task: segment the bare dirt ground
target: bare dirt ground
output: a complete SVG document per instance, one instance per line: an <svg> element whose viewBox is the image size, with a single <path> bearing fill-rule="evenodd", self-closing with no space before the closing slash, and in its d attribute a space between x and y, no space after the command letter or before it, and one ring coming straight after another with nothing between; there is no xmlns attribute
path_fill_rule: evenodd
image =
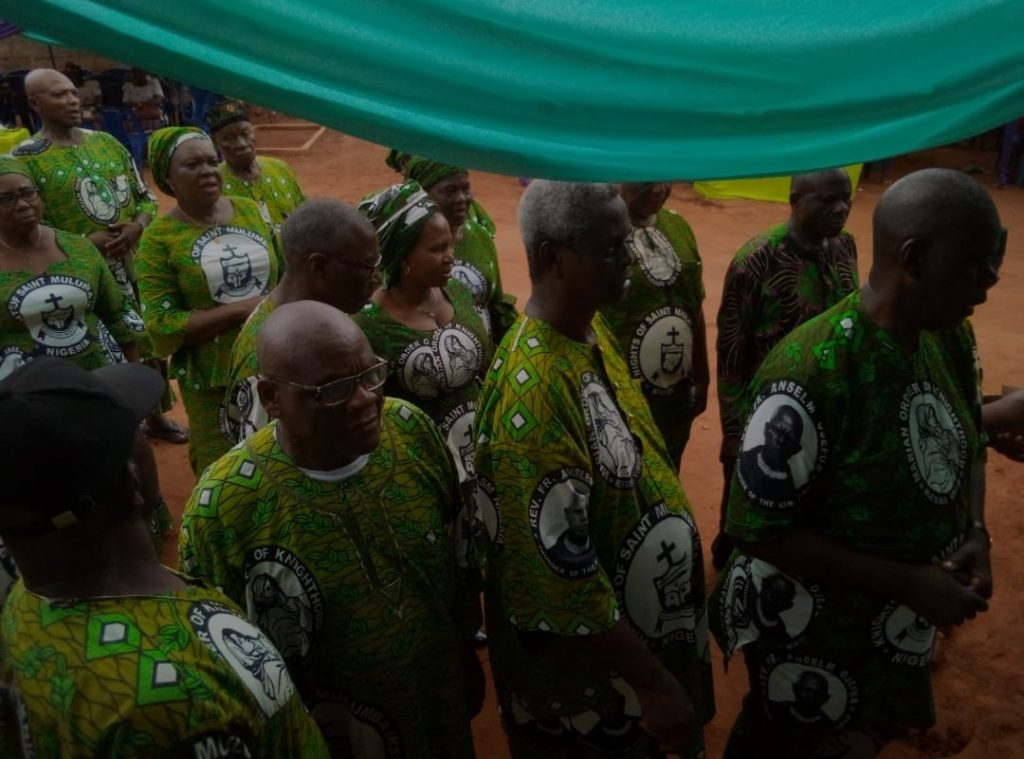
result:
<svg viewBox="0 0 1024 759"><path fill-rule="evenodd" d="M1012 631L1024 608L1020 602L1024 579L1024 524L1015 509L1024 491L1024 467L992 453L988 467L988 524L994 539L993 558L996 592L989 612L945 637L934 670L939 721L931 731L891 744L882 755L887 759L1024 757L1024 640ZM890 181L914 169L932 166L962 168L975 163L987 171L977 177L991 189L1009 233L1009 247L999 283L974 317L984 368L986 393L999 393L1004 385L1024 385L1024 244L1024 189L993 190L995 153L947 147L897 159L889 170ZM755 233L786 218L788 206L754 201L703 201L688 185L678 184L668 204L691 222L704 260L709 345L714 345L714 323L726 267L737 248ZM397 178L383 163L385 148L329 131L308 155L285 157L294 169L307 196L333 196L352 202ZM721 477L717 456L721 439L713 387L707 413L696 421L680 475L708 547L716 529ZM516 231L515 208L522 191L515 178L472 173L475 194L495 220L504 287L525 302L529 289L524 256ZM709 757L719 757L746 687L745 672L740 661L725 674L718 656L715 671L718 714L705 730ZM173 511L179 515L194 482L182 446L156 444L164 494ZM866 275L870 261L870 220L876 203L886 185L876 180L861 182L848 226L860 243L862 275ZM492 691L482 713L473 723L480 759L507 758ZM166 561L176 564L174 542L165 546ZM169 199L161 198L163 210L171 207ZM180 404L173 414L185 418ZM715 576L708 566L709 584Z"/></svg>

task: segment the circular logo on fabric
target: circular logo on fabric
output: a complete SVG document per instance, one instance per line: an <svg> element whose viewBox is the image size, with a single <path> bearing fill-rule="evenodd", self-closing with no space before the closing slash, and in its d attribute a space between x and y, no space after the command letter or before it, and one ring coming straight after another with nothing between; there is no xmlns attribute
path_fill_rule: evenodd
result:
<svg viewBox="0 0 1024 759"><path fill-rule="evenodd" d="M583 404L592 456L597 463L598 469L605 481L619 489L632 488L640 474L641 458L638 444L629 429L618 407L598 376L590 372L584 372L580 393Z"/></svg>
<svg viewBox="0 0 1024 759"><path fill-rule="evenodd" d="M665 287L674 283L683 268L675 249L661 231L652 226L641 226L633 229L626 239L627 248L650 282L658 287Z"/></svg>
<svg viewBox="0 0 1024 759"><path fill-rule="evenodd" d="M107 358L110 363L122 363L127 360L122 349L118 342L116 341L103 322L98 320L97 323L97 329L98 341Z"/></svg>
<svg viewBox="0 0 1024 759"><path fill-rule="evenodd" d="M635 692L625 681L618 677L614 677L609 681L613 689L607 702L600 705L599 709L589 710L572 716L568 720L572 730L578 733L581 742L595 749L603 756L615 756L629 752L647 740L647 735L640 725L642 714L642 708Z"/></svg>
<svg viewBox="0 0 1024 759"><path fill-rule="evenodd" d="M237 226L220 226L207 231L196 240L192 248L191 257L203 270L211 298L219 304L226 304L268 293L271 271L271 255L263 237L255 232Z"/></svg>
<svg viewBox="0 0 1024 759"><path fill-rule="evenodd" d="M323 628L325 614L323 596L313 573L291 552L283 548L268 545L251 549L246 557L244 568L246 579L246 607L248 615L268 634L284 657L289 659L305 656Z"/></svg>
<svg viewBox="0 0 1024 759"><path fill-rule="evenodd" d="M663 502L651 508L624 539L620 545L613 585L630 621L647 639L665 645L681 640L693 645L697 639L695 633L700 593L695 595L693 586L694 562L701 560L698 546L697 529L689 514L671 512Z"/></svg>
<svg viewBox="0 0 1024 759"><path fill-rule="evenodd" d="M859 701L859 687L848 671L842 670L834 663L815 657L773 655L767 656L758 673L758 685L767 716L774 722L807 728L841 730L855 714Z"/></svg>
<svg viewBox="0 0 1024 759"><path fill-rule="evenodd" d="M232 442L244 440L270 421L259 399L257 388L258 377L252 376L240 380L231 388L227 397L218 410L218 424L223 435Z"/></svg>
<svg viewBox="0 0 1024 759"><path fill-rule="evenodd" d="M935 634L935 627L923 617L919 615L908 607L893 601L886 605L881 612L871 623L871 639L874 646L886 652L892 663L915 667L925 667L931 659Z"/></svg>
<svg viewBox="0 0 1024 759"><path fill-rule="evenodd" d="M462 283L471 293L476 304L481 305L486 304L488 295L489 284L487 279L480 269L468 261L457 259L453 265L451 277Z"/></svg>
<svg viewBox="0 0 1024 759"><path fill-rule="evenodd" d="M114 180L113 186L114 190L113 192L115 201L119 207L124 207L128 205L131 200L131 190L128 178L123 175L118 175Z"/></svg>
<svg viewBox="0 0 1024 759"><path fill-rule="evenodd" d="M328 747L330 756L350 756L368 759L402 759L405 755L401 734L393 718L380 706L360 701L341 691L317 690L310 712L320 728Z"/></svg>
<svg viewBox="0 0 1024 759"><path fill-rule="evenodd" d="M469 330L463 326L454 322L435 331L432 338L433 348L444 377L446 388L457 388L472 382L481 370L483 362L483 348L479 339Z"/></svg>
<svg viewBox="0 0 1024 759"><path fill-rule="evenodd" d="M496 486L490 479L478 474L476 478L477 494L477 501L484 526L490 542L491 548L494 553L500 552L503 547L504 539L504 531L500 513Z"/></svg>
<svg viewBox="0 0 1024 759"><path fill-rule="evenodd" d="M476 405L474 401L467 401L450 410L437 426L455 460L459 481L464 482L472 478L475 474L473 454L474 450L474 443L472 431Z"/></svg>
<svg viewBox="0 0 1024 759"><path fill-rule="evenodd" d="M92 285L75 277L47 275L33 279L17 288L7 304L9 312L26 326L32 339L37 343L46 355L67 358L85 351L90 344L87 326L84 319L92 301Z"/></svg>
<svg viewBox="0 0 1024 759"><path fill-rule="evenodd" d="M189 620L197 637L222 658L256 700L266 717L272 716L284 706L296 691L283 659L270 641L260 630L225 606L212 601L194 603L189 610Z"/></svg>
<svg viewBox="0 0 1024 759"><path fill-rule="evenodd" d="M655 394L670 394L692 369L693 332L690 320L685 311L671 306L665 306L647 314L641 322L631 339L628 357L632 376L642 379L646 387Z"/></svg>
<svg viewBox="0 0 1024 759"><path fill-rule="evenodd" d="M822 424L818 419L816 405L804 388L793 381L781 380L772 383L766 392L756 399L745 432L737 463L739 482L747 496L763 507L784 508L793 506L797 495L821 470L828 458L828 443Z"/></svg>
<svg viewBox="0 0 1024 759"><path fill-rule="evenodd" d="M956 496L962 483L967 457L967 441L963 427L950 401L941 389L928 381L912 382L905 390L900 404L899 417L902 439L916 484L928 500L937 505L948 505Z"/></svg>
<svg viewBox="0 0 1024 759"><path fill-rule="evenodd" d="M536 543L546 563L559 576L570 578L589 576L598 570L598 557L589 536L589 496L593 482L589 474L584 469L569 467L547 474L536 487L531 498L529 516Z"/></svg>
<svg viewBox="0 0 1024 759"><path fill-rule="evenodd" d="M442 388L442 374L434 355L430 342L426 339L421 339L409 344L398 357L396 363L400 383L412 394L424 398L434 398L440 395Z"/></svg>
<svg viewBox="0 0 1024 759"><path fill-rule="evenodd" d="M30 361L32 356L22 351L18 346L8 346L0 350L0 380L4 379L13 372Z"/></svg>
<svg viewBox="0 0 1024 759"><path fill-rule="evenodd" d="M89 176L85 177L78 177L75 182L75 196L81 210L92 222L105 226L115 221L119 211L118 203L107 182L97 177Z"/></svg>
<svg viewBox="0 0 1024 759"><path fill-rule="evenodd" d="M772 642L775 647L791 647L799 642L814 616L820 611L826 601L819 585L807 585L764 561L741 554L734 562L720 591L719 602L728 655L759 638Z"/></svg>

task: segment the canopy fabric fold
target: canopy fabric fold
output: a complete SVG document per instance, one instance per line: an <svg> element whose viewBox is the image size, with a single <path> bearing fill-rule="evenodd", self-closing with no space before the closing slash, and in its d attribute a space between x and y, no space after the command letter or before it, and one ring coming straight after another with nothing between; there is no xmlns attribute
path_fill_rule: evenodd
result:
<svg viewBox="0 0 1024 759"><path fill-rule="evenodd" d="M689 0L443 0L189 0L180 3L121 0L0 0L0 14L25 30L151 70L156 73L306 118L352 135L468 167L508 174L581 180L710 179L783 174L886 157L963 138L1024 115L1024 0L863 0L833 4L812 0L722 0L712 3Z"/></svg>

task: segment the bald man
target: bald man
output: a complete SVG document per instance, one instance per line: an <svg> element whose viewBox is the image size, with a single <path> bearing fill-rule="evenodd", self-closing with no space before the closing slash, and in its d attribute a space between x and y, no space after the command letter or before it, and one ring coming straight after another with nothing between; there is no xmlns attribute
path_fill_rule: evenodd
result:
<svg viewBox="0 0 1024 759"><path fill-rule="evenodd" d="M851 206L851 181L844 169L830 169L793 176L789 201L791 209L789 220L750 239L736 254L727 271L717 322L717 385L723 438L720 455L725 476L721 510L722 520L742 431L742 405L744 394L759 365L776 343L800 324L828 309L857 288L859 282L855 240L844 228ZM733 546L721 531L712 545L713 563L721 570Z"/></svg>
<svg viewBox="0 0 1024 759"><path fill-rule="evenodd" d="M739 640L753 685L731 735L726 756L813 756L854 746L867 757L904 729L930 727L935 718L928 667L936 625L957 625L986 609L992 586L984 512L984 441L973 337L966 320L994 283L1005 240L994 204L979 184L961 172L933 169L905 176L882 196L875 212L873 261L868 284L782 339L763 362L751 385L751 411L741 446L740 460L770 436L758 420L800 419L800 435L790 430L787 462L796 491L782 498L776 484L782 477L770 460L755 478L737 471L731 489L725 530L739 548L721 576L712 607L712 627L728 658ZM759 574L782 572L795 584L793 607L781 617L788 635L765 637L750 625L759 589L740 599L731 598L756 559ZM814 672L828 687L821 709L829 720L806 721L778 706L792 684ZM942 441L942 473L937 477L930 441Z"/></svg>
<svg viewBox="0 0 1024 759"><path fill-rule="evenodd" d="M372 225L355 207L336 199L318 198L305 201L292 212L282 227L281 239L286 265L285 272L278 284L251 314L236 338L232 353L230 382L220 415L221 431L233 443L240 442L268 422L256 390L256 381L260 371L257 347L258 336L268 315L278 306L302 300L320 301L350 314L358 312L369 302L373 293L380 285L378 240Z"/></svg>
<svg viewBox="0 0 1024 759"><path fill-rule="evenodd" d="M273 421L205 470L185 509L179 557L185 570L222 588L279 647L308 706L322 728L335 757L473 757L470 716L479 711L483 696L482 672L472 646L479 621L479 583L456 575L454 526L460 505L455 466L431 421L413 405L382 396L387 364L376 357L362 332L347 315L325 303L300 301L277 306L265 321L258 337L259 397Z"/></svg>
<svg viewBox="0 0 1024 759"><path fill-rule="evenodd" d="M43 221L50 226L87 237L104 256L124 296L139 306L133 258L144 228L158 212L157 200L142 178L129 152L111 134L81 128L81 108L77 88L64 73L50 69L35 69L25 77L25 90L29 102L43 121L41 130L11 151L29 169L44 204ZM187 434L173 421L158 413L147 418L143 425L147 436L180 444L188 441ZM173 402L168 391L161 405L163 411L169 410ZM149 364L167 376L162 362L153 361Z"/></svg>

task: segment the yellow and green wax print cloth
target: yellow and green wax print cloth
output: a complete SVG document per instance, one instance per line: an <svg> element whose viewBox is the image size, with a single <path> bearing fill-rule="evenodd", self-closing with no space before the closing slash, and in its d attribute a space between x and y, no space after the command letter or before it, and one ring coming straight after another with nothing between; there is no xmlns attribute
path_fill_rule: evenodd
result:
<svg viewBox="0 0 1024 759"><path fill-rule="evenodd" d="M281 227L289 214L306 199L294 174L286 162L275 158L259 156L255 159L260 168L260 176L254 181L249 181L237 176L226 162L221 162L220 169L223 181L223 194L251 199L258 204L262 218L279 234Z"/></svg>
<svg viewBox="0 0 1024 759"><path fill-rule="evenodd" d="M242 327L232 349L230 361L230 377L219 414L219 427L222 435L232 444L239 442L267 424L268 418L259 398L256 387L259 371L259 361L257 351L259 330L275 306L269 294L252 312Z"/></svg>

